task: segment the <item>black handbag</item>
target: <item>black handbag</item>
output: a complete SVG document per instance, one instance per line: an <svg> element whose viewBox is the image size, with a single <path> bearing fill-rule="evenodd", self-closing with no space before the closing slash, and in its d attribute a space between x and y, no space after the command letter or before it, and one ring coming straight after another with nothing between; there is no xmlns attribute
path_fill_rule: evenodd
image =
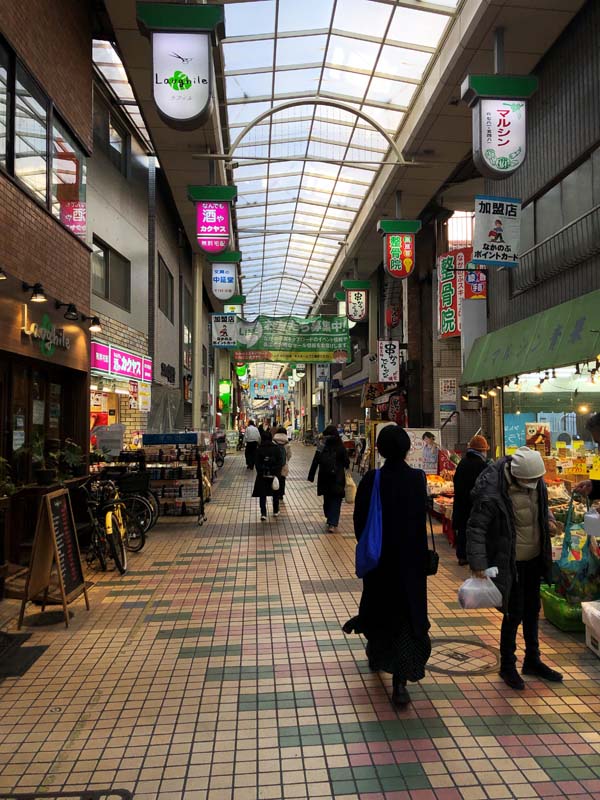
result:
<svg viewBox="0 0 600 800"><path fill-rule="evenodd" d="M436 549L431 516L429 508L428 507L427 513L432 543L432 549L428 549L427 554L427 576L429 576L437 574L439 565L439 555Z"/></svg>

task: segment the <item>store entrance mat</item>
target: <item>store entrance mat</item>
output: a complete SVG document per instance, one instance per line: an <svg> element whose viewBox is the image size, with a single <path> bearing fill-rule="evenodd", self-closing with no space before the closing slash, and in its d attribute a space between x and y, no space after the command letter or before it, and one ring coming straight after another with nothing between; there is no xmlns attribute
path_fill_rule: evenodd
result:
<svg viewBox="0 0 600 800"><path fill-rule="evenodd" d="M31 634L12 634L0 633L0 681L9 677L20 677L26 673L29 669L47 649L47 645L42 645L27 647L23 647L23 644L30 638Z"/></svg>
<svg viewBox="0 0 600 800"><path fill-rule="evenodd" d="M0 793L0 800L60 800L63 798L73 798L77 800L133 800L133 795L130 791L122 789L93 790L89 790L56 792L51 793L39 792L15 793Z"/></svg>

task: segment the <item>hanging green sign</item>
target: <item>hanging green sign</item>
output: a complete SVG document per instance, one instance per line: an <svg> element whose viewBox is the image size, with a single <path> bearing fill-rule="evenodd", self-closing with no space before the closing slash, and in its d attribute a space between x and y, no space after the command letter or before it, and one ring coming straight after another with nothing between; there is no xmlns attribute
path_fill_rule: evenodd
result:
<svg viewBox="0 0 600 800"><path fill-rule="evenodd" d="M318 316L305 318L291 316L281 317L259 316L253 323L237 318L237 339L238 345L234 355L235 361L254 362L289 362L291 361L348 363L351 354L348 322L345 317Z"/></svg>

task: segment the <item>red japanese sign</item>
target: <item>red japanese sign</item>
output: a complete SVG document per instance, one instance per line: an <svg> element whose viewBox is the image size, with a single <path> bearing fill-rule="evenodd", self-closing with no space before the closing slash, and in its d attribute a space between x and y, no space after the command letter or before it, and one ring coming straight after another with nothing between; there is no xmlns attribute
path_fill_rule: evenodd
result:
<svg viewBox="0 0 600 800"><path fill-rule="evenodd" d="M384 268L388 274L397 279L405 279L413 272L415 265L415 235L412 233L403 233L399 234L386 234L383 239L384 243L384 259L383 257Z"/></svg>
<svg viewBox="0 0 600 800"><path fill-rule="evenodd" d="M221 253L227 249L230 239L230 203L226 201L199 201L197 205L197 239L199 247L207 253Z"/></svg>
<svg viewBox="0 0 600 800"><path fill-rule="evenodd" d="M487 276L485 272L476 268L465 273L464 292L464 299L486 299L487 295Z"/></svg>
<svg viewBox="0 0 600 800"><path fill-rule="evenodd" d="M397 327L402 321L402 309L400 305L393 305L386 308L385 313L386 326L392 329Z"/></svg>
<svg viewBox="0 0 600 800"><path fill-rule="evenodd" d="M466 268L472 257L472 248L463 248L450 251L438 257L438 314L439 336L442 339L461 336L461 324L462 304L465 297L465 282Z"/></svg>

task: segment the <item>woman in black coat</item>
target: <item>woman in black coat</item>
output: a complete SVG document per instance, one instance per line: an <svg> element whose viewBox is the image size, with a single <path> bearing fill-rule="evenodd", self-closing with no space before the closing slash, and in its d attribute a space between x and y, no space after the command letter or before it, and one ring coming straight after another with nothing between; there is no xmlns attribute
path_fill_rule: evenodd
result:
<svg viewBox="0 0 600 800"><path fill-rule="evenodd" d="M404 430L396 425L389 425L382 430L377 439L377 450L386 460L380 474L380 493L382 513L382 549L378 566L363 577L363 590L358 617L346 623L343 630L364 633L368 641L366 650L371 670L393 673L393 704L403 706L410 702L406 681L420 681L425 675L424 669L431 652L427 606L427 573L428 551L426 522L427 508L426 478L423 472L409 467L404 461L410 446L410 439ZM358 487L354 512L355 536L359 540L366 526L375 474L372 469L364 477Z"/></svg>
<svg viewBox="0 0 600 800"><path fill-rule="evenodd" d="M345 493L345 471L349 466L349 459L338 432L334 425L328 425L323 432L324 446L316 452L309 471L308 480L312 482L318 469L317 494L323 497L323 512L326 519L328 533L337 533L341 510L341 506Z"/></svg>
<svg viewBox="0 0 600 800"><path fill-rule="evenodd" d="M468 565L466 532L468 520L472 509L471 493L479 476L487 466L487 455L490 447L484 436L474 435L469 443L467 452L458 465L453 478L454 494L452 524L456 539L456 555L460 566Z"/></svg>
<svg viewBox="0 0 600 800"><path fill-rule="evenodd" d="M258 497L260 502L261 520L265 521L267 517L266 498L270 495L273 499L273 513L275 517L279 515L279 489L273 490L273 477L279 478L284 461L281 447L273 442L271 431L267 430L262 433L262 440L256 451L255 465L257 474L253 490L252 497Z"/></svg>

